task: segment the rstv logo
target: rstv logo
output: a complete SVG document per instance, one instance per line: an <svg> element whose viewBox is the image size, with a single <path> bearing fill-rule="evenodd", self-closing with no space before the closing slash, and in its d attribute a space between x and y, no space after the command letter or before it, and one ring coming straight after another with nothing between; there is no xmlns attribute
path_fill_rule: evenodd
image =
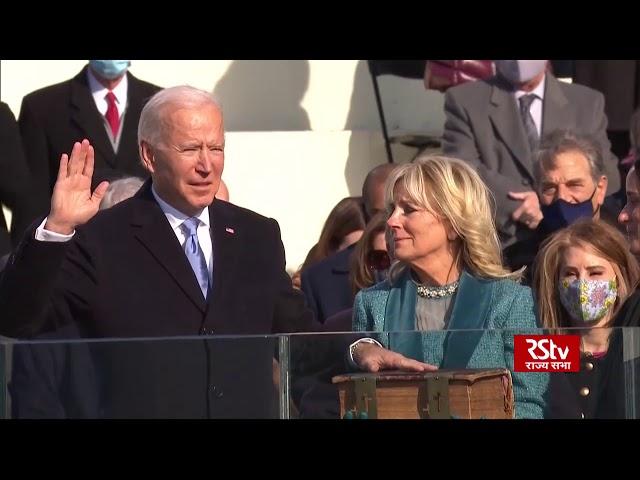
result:
<svg viewBox="0 0 640 480"><path fill-rule="evenodd" d="M580 337L576 335L514 335L514 372L553 372L566 371L575 372L579 371L580 347Z"/></svg>

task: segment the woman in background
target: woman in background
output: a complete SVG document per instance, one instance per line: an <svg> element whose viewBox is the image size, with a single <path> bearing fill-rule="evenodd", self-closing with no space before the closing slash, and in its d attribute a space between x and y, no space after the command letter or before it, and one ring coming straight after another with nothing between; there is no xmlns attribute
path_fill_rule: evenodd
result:
<svg viewBox="0 0 640 480"><path fill-rule="evenodd" d="M580 371L551 374L546 418L611 418L621 416L621 412L616 413L610 403L601 400L606 388L607 375L605 366L616 317L622 306L633 290L640 277L640 272L637 261L629 251L623 235L603 221L589 219L579 221L556 233L545 242L537 257L534 280L534 290L542 325L552 333L580 335ZM614 395L622 394L621 387L607 393ZM620 358L615 369L623 365Z"/></svg>
<svg viewBox="0 0 640 480"><path fill-rule="evenodd" d="M323 259L356 243L362 235L366 225L361 197L345 197L331 211L324 224L318 241L309 251L301 267L294 274L292 278L294 287L300 288L300 276L302 271L311 265Z"/></svg>

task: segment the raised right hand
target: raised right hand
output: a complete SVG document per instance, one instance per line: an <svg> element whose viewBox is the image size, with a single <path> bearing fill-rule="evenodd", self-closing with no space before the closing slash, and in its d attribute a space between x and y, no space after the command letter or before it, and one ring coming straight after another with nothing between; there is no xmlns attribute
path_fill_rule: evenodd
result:
<svg viewBox="0 0 640 480"><path fill-rule="evenodd" d="M354 354L354 360L359 367L368 372L377 372L383 370L398 370L418 372L434 371L439 369L436 366L408 358L400 354L378 346L378 345L367 343L359 343Z"/></svg>
<svg viewBox="0 0 640 480"><path fill-rule="evenodd" d="M85 223L97 213L100 202L110 184L106 181L99 183L92 195L91 190L91 181L94 169L94 150L87 139L83 139L82 143L76 142L73 147L70 157L62 153L58 175L53 191L51 202L51 208L44 229L61 234L71 234L77 226Z"/></svg>

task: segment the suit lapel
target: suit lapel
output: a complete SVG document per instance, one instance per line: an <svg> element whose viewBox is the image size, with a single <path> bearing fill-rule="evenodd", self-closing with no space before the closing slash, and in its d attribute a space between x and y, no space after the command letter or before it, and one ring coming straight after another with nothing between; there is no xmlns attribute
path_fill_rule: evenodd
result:
<svg viewBox="0 0 640 480"><path fill-rule="evenodd" d="M550 74L547 73L545 83L545 96L543 104L542 135L557 129L564 128L573 123L570 118L570 114L567 108L568 104L568 100L562 90L559 81Z"/></svg>
<svg viewBox="0 0 640 480"><path fill-rule="evenodd" d="M192 269L171 227L151 191L151 181L147 180L141 189L136 195L137 202L132 221L132 226L136 229L135 236L151 254L163 267L189 299L204 313L206 306L203 296Z"/></svg>
<svg viewBox="0 0 640 480"><path fill-rule="evenodd" d="M115 155L101 116L95 104L88 85L86 67L71 81L71 106L72 108L71 119L85 134L86 138L90 139L93 146L102 156L109 165L115 167ZM70 150L73 145L69 145Z"/></svg>
<svg viewBox="0 0 640 480"><path fill-rule="evenodd" d="M489 110L490 119L498 135L511 152L513 156L529 174L533 179L531 153L517 105L513 93L499 83L495 83L492 88Z"/></svg>
<svg viewBox="0 0 640 480"><path fill-rule="evenodd" d="M209 207L210 223L211 227L213 250L213 288L208 303L209 307L206 318L206 323L213 326L214 331L225 320L224 316L220 315L222 302L232 294L227 290L235 283L236 265L241 252L242 241L244 233L236 222L231 210L226 202L216 199Z"/></svg>

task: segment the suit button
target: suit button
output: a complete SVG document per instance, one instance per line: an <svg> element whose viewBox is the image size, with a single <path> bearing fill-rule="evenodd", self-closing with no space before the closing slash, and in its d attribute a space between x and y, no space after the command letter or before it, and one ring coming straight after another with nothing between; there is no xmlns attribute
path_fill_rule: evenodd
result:
<svg viewBox="0 0 640 480"><path fill-rule="evenodd" d="M590 391L591 390L587 387L582 387L579 392L581 396L585 397L589 395Z"/></svg>
<svg viewBox="0 0 640 480"><path fill-rule="evenodd" d="M223 397L223 390L218 387L214 385L210 387L210 389L211 395L218 399Z"/></svg>
<svg viewBox="0 0 640 480"><path fill-rule="evenodd" d="M594 366L595 365L591 362L586 362L585 365L586 370L590 371L593 370Z"/></svg>

